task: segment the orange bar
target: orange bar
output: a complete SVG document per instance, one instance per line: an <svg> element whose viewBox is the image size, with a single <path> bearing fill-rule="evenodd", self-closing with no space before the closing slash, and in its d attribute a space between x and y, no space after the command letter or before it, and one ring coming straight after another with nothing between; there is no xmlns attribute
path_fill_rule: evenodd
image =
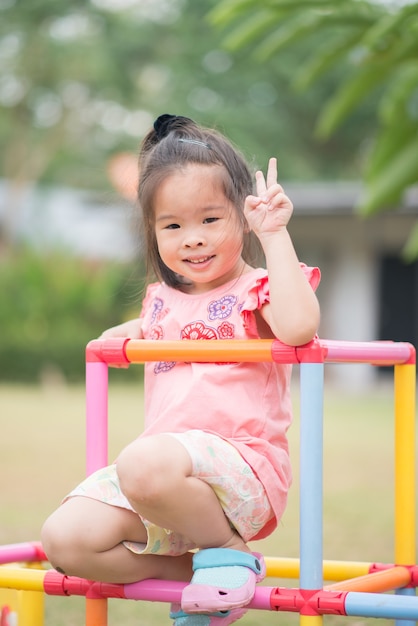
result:
<svg viewBox="0 0 418 626"><path fill-rule="evenodd" d="M149 361L175 361L198 362L253 362L272 361L272 340L189 340L185 341L147 340L131 340L126 344L125 351L126 357L130 363L141 363Z"/></svg>
<svg viewBox="0 0 418 626"><path fill-rule="evenodd" d="M394 590L405 586L409 584L411 580L411 574L407 567L396 566L392 568L363 576L328 585L323 589L333 591L352 591L372 593L384 592Z"/></svg>
<svg viewBox="0 0 418 626"><path fill-rule="evenodd" d="M107 599L98 599L86 598L86 611L85 615L86 619L85 622L86 626L108 626Z"/></svg>

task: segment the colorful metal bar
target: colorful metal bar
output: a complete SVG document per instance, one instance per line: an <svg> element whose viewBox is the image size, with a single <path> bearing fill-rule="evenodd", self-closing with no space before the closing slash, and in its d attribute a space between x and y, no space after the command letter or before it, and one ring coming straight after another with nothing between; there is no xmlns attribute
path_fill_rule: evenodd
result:
<svg viewBox="0 0 418 626"><path fill-rule="evenodd" d="M385 592L409 585L411 581L411 574L407 567L395 566L394 567L363 576L358 577L341 581L337 583L330 584L325 587L326 590L334 590L368 592Z"/></svg>
<svg viewBox="0 0 418 626"><path fill-rule="evenodd" d="M323 623L323 619L321 615L306 615L302 614L301 613L299 622L300 626L321 626Z"/></svg>
<svg viewBox="0 0 418 626"><path fill-rule="evenodd" d="M325 361L335 363L339 362L344 363L354 362L359 363L369 363L375 365L394 365L400 363L404 363L415 362L415 350L411 344L404 342L378 341L374 342L355 342L349 341L319 340L325 352Z"/></svg>
<svg viewBox="0 0 418 626"><path fill-rule="evenodd" d="M369 574L373 564L369 562L351 561L323 560L323 578L328 581L341 581L352 578ZM275 557L265 557L268 578L269 577L285 578L294 579L299 578L300 568L300 562L298 558Z"/></svg>
<svg viewBox="0 0 418 626"><path fill-rule="evenodd" d="M0 567L0 588L34 591L44 591L44 582L46 571L15 566L9 566L5 567Z"/></svg>
<svg viewBox="0 0 418 626"><path fill-rule="evenodd" d="M162 359L174 361L217 362L227 361L246 362L271 361L286 363L309 362L322 362L369 363L375 365L415 364L415 348L407 342L378 341L374 342L355 342L317 339L304 346L294 347L283 344L277 340L227 340L203 342L199 340L177 341L130 340L125 338L110 339L91 341L87 347L87 360L125 365L150 361L157 361Z"/></svg>
<svg viewBox="0 0 418 626"><path fill-rule="evenodd" d="M132 363L140 363L148 361L158 361L162 359L169 361L214 362L244 362L251 362L272 361L272 340L236 340L206 341L198 340L176 341L130 340L125 347L126 358ZM294 353L294 347L283 351L287 356Z"/></svg>
<svg viewBox="0 0 418 626"><path fill-rule="evenodd" d="M416 499L415 480L415 418L415 398L416 378L415 365L396 365L394 373L395 383L395 563L403 565L413 565L416 561L416 522L415 503Z"/></svg>
<svg viewBox="0 0 418 626"><path fill-rule="evenodd" d="M108 367L106 362L86 362L86 471L88 475L100 468L107 465L108 453Z"/></svg>
<svg viewBox="0 0 418 626"><path fill-rule="evenodd" d="M395 527L394 531L395 545L395 561L399 564L410 565L416 563L416 542L415 533L416 511L415 472L415 410L416 370L415 362L404 365L395 365L394 372L395 404ZM415 590L410 588L398 588L396 594L402 597L415 595ZM405 626L414 626L415 620L406 621L398 619L395 624Z"/></svg>
<svg viewBox="0 0 418 626"><path fill-rule="evenodd" d="M108 363L89 359L90 353L87 348L86 353L86 471L88 476L98 469L107 465L108 461ZM85 611L86 609L85 620L86 626L107 626L107 599L86 599Z"/></svg>
<svg viewBox="0 0 418 626"><path fill-rule="evenodd" d="M33 561L38 561L38 562L47 560L41 545L40 542L24 542L0 546L0 565L10 563L24 561L32 562Z"/></svg>
<svg viewBox="0 0 418 626"><path fill-rule="evenodd" d="M380 594L356 592L349 592L345 599L345 608L347 616L358 616L389 619L418 621L418 598L410 596L401 596L389 594Z"/></svg>
<svg viewBox="0 0 418 626"><path fill-rule="evenodd" d="M321 589L323 585L322 520L323 444L323 385L324 367L322 363L302 363L300 367L300 514L300 585L303 590Z"/></svg>

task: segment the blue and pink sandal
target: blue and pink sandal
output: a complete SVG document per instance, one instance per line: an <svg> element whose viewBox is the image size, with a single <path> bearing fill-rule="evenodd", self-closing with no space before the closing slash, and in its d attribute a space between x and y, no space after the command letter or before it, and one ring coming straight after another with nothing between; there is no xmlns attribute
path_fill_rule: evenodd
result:
<svg viewBox="0 0 418 626"><path fill-rule="evenodd" d="M211 613L213 614L188 614L181 610L181 606L176 604L171 605L170 618L174 619L173 626L228 626L241 618L248 610L244 608L234 609L230 611Z"/></svg>
<svg viewBox="0 0 418 626"><path fill-rule="evenodd" d="M181 609L187 614L206 614L230 611L249 605L254 596L256 584L265 578L265 564L262 555L258 553L248 553L226 548L211 548L201 550L193 555L193 569L194 573L190 584L183 589L181 600ZM233 621L225 621L227 616L219 617L219 624L225 626ZM206 626L205 622L197 623L187 622L187 626ZM210 626L215 626L216 621L210 621ZM186 622L182 625L176 622L176 626L186 626ZM214 620L214 616L210 618Z"/></svg>

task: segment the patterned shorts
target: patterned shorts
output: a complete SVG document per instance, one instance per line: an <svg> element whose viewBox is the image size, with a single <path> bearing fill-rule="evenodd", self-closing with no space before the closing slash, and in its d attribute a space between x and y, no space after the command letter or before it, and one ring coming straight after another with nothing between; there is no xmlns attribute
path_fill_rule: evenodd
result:
<svg viewBox="0 0 418 626"><path fill-rule="evenodd" d="M199 478L210 485L216 494L223 510L231 525L246 542L256 535L273 516L273 511L262 484L233 445L213 434L198 430L193 430L182 433L169 433L183 445L192 459L193 476ZM81 496L88 497L132 511L132 507L121 491L115 463L97 471L88 477L66 497ZM155 554L177 556L195 548L196 545L183 535L159 527L140 516L147 531L148 539L147 544L125 541L124 545L133 552L139 554Z"/></svg>

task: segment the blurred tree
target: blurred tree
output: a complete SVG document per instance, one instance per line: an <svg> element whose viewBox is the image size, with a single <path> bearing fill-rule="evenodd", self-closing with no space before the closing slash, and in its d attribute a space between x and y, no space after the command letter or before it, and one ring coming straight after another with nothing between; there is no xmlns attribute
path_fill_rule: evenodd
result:
<svg viewBox="0 0 418 626"><path fill-rule="evenodd" d="M304 179L339 177L357 177L361 166L363 139L372 125L372 103L323 144L318 144L313 132L315 118L325 93L335 88L339 72L330 72L325 82L314 86L308 98L293 94L290 87L301 60L292 49L286 49L269 63L250 63L244 56L234 56L222 47L223 34L210 26L206 14L218 4L212 0L72 0L0 0L0 142L3 147L0 157L0 175L9 181L4 239L13 242L22 192L28 183L47 182L96 189L109 189L106 168L108 162L116 153L136 151L138 143L157 115L163 112L179 113L195 117L204 124L216 125L246 152L246 156L258 166L264 166L271 153L279 157L281 178Z"/></svg>
<svg viewBox="0 0 418 626"><path fill-rule="evenodd" d="M357 108L374 106L379 129L368 153L364 174L365 193L358 208L363 215L369 215L397 205L406 189L418 181L418 2L364 0L265 0L261 3L256 0L221 0L211 13L212 24L229 28L224 44L227 50L241 52L246 47L252 47L256 59L262 62L278 57L291 48L301 61L291 81L298 90L305 90L325 80L330 71L340 73L335 90L327 93L326 104L320 111L316 124L316 137L323 139L329 139ZM407 253L418 255L418 226L407 245ZM372 132L365 132L372 139Z"/></svg>

